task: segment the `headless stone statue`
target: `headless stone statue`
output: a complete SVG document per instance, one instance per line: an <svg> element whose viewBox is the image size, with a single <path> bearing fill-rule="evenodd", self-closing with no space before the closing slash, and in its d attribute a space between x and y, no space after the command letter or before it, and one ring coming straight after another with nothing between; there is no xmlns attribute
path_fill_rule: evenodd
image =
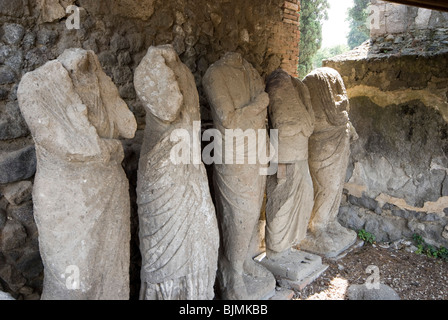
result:
<svg viewBox="0 0 448 320"><path fill-rule="evenodd" d="M296 246L305 238L314 202L313 184L308 166L308 141L314 129L314 114L308 89L300 80L292 77L279 68L268 77L266 89L269 95L269 118L271 128L278 130L278 173L267 178L266 230L265 235L266 252L255 259L274 274L279 286L292 287L299 285L307 278L316 277L328 267L323 265L321 257L297 250Z"/></svg>
<svg viewBox="0 0 448 320"><path fill-rule="evenodd" d="M263 267L253 261L250 250L251 242L257 238L257 228L266 185L266 177L260 174L261 163L249 164L248 157L248 148L254 151L254 146L245 144L244 164L232 164L226 163L214 165L214 187L218 217L221 230L222 244L219 260L218 277L222 299L260 299L266 297L275 289L275 280L272 274ZM269 99L262 79L255 69L237 53L227 53L224 57L209 68L203 79L203 85L210 104L215 127L223 136L223 146L227 144L226 129L240 129L244 131L248 129L266 129L267 108Z"/></svg>
<svg viewBox="0 0 448 320"><path fill-rule="evenodd" d="M350 152L350 136L357 137L348 117L349 102L345 86L341 77L336 70L329 68L319 68L307 75L303 81L309 90L316 120L315 129L309 140L309 164L314 186L314 206L306 239L301 242L300 248L307 251L329 257L334 257L346 249L356 241L356 233L341 226L337 220Z"/></svg>
<svg viewBox="0 0 448 320"><path fill-rule="evenodd" d="M308 90L304 84L299 80L290 76L284 70L277 70L268 77L266 90L270 99L269 113L271 128L278 129L279 140L278 145L278 156L279 168L277 176L269 176L267 186L266 227L266 242L267 256L282 253L301 242L305 237L313 206L313 185L308 164L308 140L314 130L314 115Z"/></svg>
<svg viewBox="0 0 448 320"><path fill-rule="evenodd" d="M134 81L137 94L147 110L146 127L138 172L137 200L140 225L140 248L142 256L142 265L141 274L142 284L140 298L148 300L204 300L213 299L218 256L219 235L214 206L211 197L205 168L202 163L195 165L189 156L186 163L177 163L172 156L177 143L171 137L177 137L176 132L182 132L195 139L194 143L200 146L199 136L200 124L199 98L193 75L180 60L171 46L151 47L136 70ZM194 122L199 123L195 128Z"/></svg>
<svg viewBox="0 0 448 320"><path fill-rule="evenodd" d="M21 111L29 127L36 145L37 167L33 190L34 214L38 229L40 250L44 266L44 281L42 299L82 300L111 299L129 299L130 227L130 204L127 178L121 165L124 155L122 144L118 138L133 138L137 127L135 118L119 95L116 87L103 71L97 58L93 52L80 49L71 49L64 52L57 60L51 61L34 71L24 75L18 89L18 98Z"/></svg>

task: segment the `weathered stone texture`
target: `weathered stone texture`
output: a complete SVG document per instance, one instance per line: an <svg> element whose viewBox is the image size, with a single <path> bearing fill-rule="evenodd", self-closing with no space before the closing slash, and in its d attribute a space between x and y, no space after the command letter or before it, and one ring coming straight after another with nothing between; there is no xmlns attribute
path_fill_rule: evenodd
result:
<svg viewBox="0 0 448 320"><path fill-rule="evenodd" d="M356 133L349 119L348 114L350 104L345 86L341 76L335 69L325 67L314 70L302 80L310 92L315 118L314 130L309 140L309 166L314 188L314 204L306 238L300 244L300 249L329 257L336 256L349 247L356 241L356 233L341 226L337 220L337 216L341 202L345 176L350 155L350 142L357 137Z"/></svg>
<svg viewBox="0 0 448 320"><path fill-rule="evenodd" d="M348 300L366 300L371 301L375 300L388 301L397 300L401 300L397 292L390 287L384 284L378 284L378 288L370 288L365 285L352 285L348 288L347 293Z"/></svg>
<svg viewBox="0 0 448 320"><path fill-rule="evenodd" d="M214 288L218 259L219 235L215 211L204 165L191 162L196 157L191 155L186 163L175 163L171 152L176 144L170 138L178 129L188 133L194 143L199 146L199 140L200 120L199 99L193 75L190 71L179 59L171 45L150 47L135 73L135 86L137 94L147 109L147 123L138 172L137 200L140 225L140 248L142 256L142 267L141 276L142 282L140 298L144 300L210 300L214 298Z"/></svg>
<svg viewBox="0 0 448 320"><path fill-rule="evenodd" d="M246 2L237 1L171 0L119 1L73 0L0 0L0 167L0 185L23 181L34 183L33 178L36 161L29 130L19 110L16 93L18 84L25 73L32 71L55 59L68 48L81 48L94 51L106 73L118 87L118 91L136 117L139 131L135 139L124 143L125 159L124 166L131 185L130 189L132 208L132 230L138 229L135 201L136 175L136 163L140 150L142 132L145 127L145 107L138 99L134 89L133 76L136 68L151 45L172 44L180 57L193 74L198 88L204 126L209 125L211 120L210 110L200 81L210 65L218 60L228 51L240 52L264 76L288 62L290 73L295 72L298 53L290 53L287 49L297 50L296 39L288 38L284 35L292 30L297 34L296 11L297 0L288 1L278 0L268 2L261 0ZM80 6L80 30L67 30L65 23L68 15L65 10L71 3ZM22 294L18 285L14 285L14 297L35 297L41 287L38 280L29 278L27 286L37 289L31 293L27 290ZM134 247L131 265L131 276L135 277L141 261ZM0 195L0 212L8 213L10 202ZM135 279L131 288L133 298L138 296L139 279ZM24 248L30 243L35 243L38 235L28 235ZM6 264L14 269L17 264L8 258ZM138 242L134 231L133 243Z"/></svg>
<svg viewBox="0 0 448 320"><path fill-rule="evenodd" d="M214 164L213 178L215 195L216 208L221 231L221 247L219 259L218 277L221 299L244 300L260 299L270 294L275 288L275 280L272 274L263 267L254 262L251 250L251 244L258 239L257 228L266 187L266 177L259 173L262 166L257 160L255 164L249 164L248 157L249 149L244 147L241 156L245 161L241 164L223 162ZM265 83L253 66L239 54L234 52L230 52L210 67L203 79L203 84L212 109L214 127L220 132L223 139L222 144L222 154L231 153L226 147L226 139L233 139L230 135L226 135L226 129L256 130L265 129L269 97L265 90ZM268 142L257 140L258 147ZM237 142L237 148L245 143ZM251 145L250 150L255 146Z"/></svg>
<svg viewBox="0 0 448 320"><path fill-rule="evenodd" d="M27 147L14 151L10 152L6 151L0 152L0 184L5 184L18 181L27 179L33 176L36 170L36 159L35 150L34 146L27 146Z"/></svg>
<svg viewBox="0 0 448 320"><path fill-rule="evenodd" d="M308 88L298 79L292 77L282 70L277 70L268 77L266 89L270 99L269 110L270 128L278 130L278 152L279 172L267 178L266 232L266 244L268 259L270 251L281 253L300 243L305 238L314 202L313 184L309 170L308 159L309 154L308 150L309 146L308 141L314 129L314 113Z"/></svg>
<svg viewBox="0 0 448 320"><path fill-rule="evenodd" d="M137 125L134 117L118 94L116 87L104 73L94 52L81 49L71 49L66 51L56 60L50 62L23 77L18 90L18 98L21 110L29 127L36 145L38 168L33 187L34 215L39 233L39 247L42 255L45 272L42 299L129 299L130 227L130 206L127 180L121 164L124 155L120 138L133 138ZM28 233L33 234L33 218L26 204L9 208L9 214L26 227ZM73 266L77 271L73 277L73 289L68 285ZM61 282L61 274L68 278ZM36 256L31 256L31 261L36 260ZM23 263L16 268L23 268Z"/></svg>
<svg viewBox="0 0 448 320"><path fill-rule="evenodd" d="M413 30L428 30L445 27L448 20L448 13L440 11L426 9L415 6L409 6L391 3L379 0L372 0L371 3L372 12L371 19L371 37L373 38L390 35L391 34L400 34L407 33Z"/></svg>
<svg viewBox="0 0 448 320"><path fill-rule="evenodd" d="M52 22L60 19L66 16L65 7L70 4L74 3L74 0L65 1L53 0L37 0L40 12L40 18L42 22Z"/></svg>
<svg viewBox="0 0 448 320"><path fill-rule="evenodd" d="M0 0L0 12L2 15L9 16L17 18L19 18L23 16L25 12L25 4L28 2L24 0Z"/></svg>

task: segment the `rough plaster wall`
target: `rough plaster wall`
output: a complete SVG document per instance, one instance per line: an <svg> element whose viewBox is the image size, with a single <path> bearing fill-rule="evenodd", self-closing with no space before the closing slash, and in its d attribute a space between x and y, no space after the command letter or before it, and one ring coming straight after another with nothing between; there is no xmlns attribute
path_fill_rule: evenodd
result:
<svg viewBox="0 0 448 320"><path fill-rule="evenodd" d="M22 75L57 57L67 48L76 47L93 50L99 57L102 66L117 86L121 95L137 118L139 130L134 140L124 141L126 157L124 165L131 184L131 200L135 198L136 173L145 118L144 110L136 97L133 85L133 72L150 46L170 43L194 74L200 95L202 116L205 126L210 118L207 103L202 92L201 79L207 68L227 51L241 52L248 61L264 76L281 66L288 68L294 73L298 54L298 43L292 42L290 37L281 33L297 32L298 26L294 16L298 10L297 1L269 0L240 1L236 0L207 1L203 0L116 0L110 1L88 0L0 0L0 289L10 292L18 299L38 299L41 291L43 268L40 261L37 230L34 223L31 194L36 162L33 141L18 108L16 91ZM132 297L138 297L138 272L140 260L137 237L133 237L131 269ZM65 8L72 4L80 8L80 29L67 30ZM132 201L133 219L133 235L137 232L135 201Z"/></svg>

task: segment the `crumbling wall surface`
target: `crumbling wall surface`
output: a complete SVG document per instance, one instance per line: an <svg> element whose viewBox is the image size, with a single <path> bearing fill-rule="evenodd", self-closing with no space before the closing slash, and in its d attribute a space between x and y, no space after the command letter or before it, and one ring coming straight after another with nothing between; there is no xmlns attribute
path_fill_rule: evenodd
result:
<svg viewBox="0 0 448 320"><path fill-rule="evenodd" d="M40 259L37 230L34 223L32 195L33 178L36 168L36 157L32 138L19 110L16 95L17 87L23 75L58 57L65 49L76 47L92 50L98 55L102 67L119 89L120 96L124 99L137 118L139 129L134 140L124 141L126 158L124 164L131 186L130 190L133 216L133 237L131 269L131 283L138 283L139 254L138 250L135 197L136 175L143 130L145 126L145 111L136 96L132 75L150 45L172 44L182 60L194 74L201 99L201 112L204 123L210 120L209 111L202 89L201 80L208 67L228 51L240 52L264 76L282 65L290 68L291 74L295 72L298 44L282 33L298 30L298 0L256 0L250 1L228 0L211 1L199 0L27 0L0 0L0 289L12 293L17 299L35 299L39 297L42 287L43 268ZM138 285L131 287L131 297L138 297Z"/></svg>
<svg viewBox="0 0 448 320"><path fill-rule="evenodd" d="M370 28L370 34L372 45L369 49L371 54L378 52L382 53L406 55L423 54L434 54L442 50L446 51L448 44L448 12L444 12L409 6L391 3L379 0L372 0L370 7L370 15L367 22Z"/></svg>
<svg viewBox="0 0 448 320"><path fill-rule="evenodd" d="M446 12L439 11L416 7L417 6L409 6L387 2L380 0L371 0L370 9L372 22L371 35L372 38L380 37L384 35L405 34L418 31L429 31L438 28L442 28L447 26L448 18L448 13Z"/></svg>
<svg viewBox="0 0 448 320"><path fill-rule="evenodd" d="M448 83L448 43L441 39L448 37L448 29L439 28L430 31L438 35L438 39L423 37L411 44L386 35L380 40L384 47L374 38L352 51L324 62L326 66L335 68L342 74L350 100L350 118L360 138L352 145L351 163L347 175L345 190L346 197L338 218L346 225L356 230L364 229L376 235L379 241L394 241L419 234L430 244L447 247L448 241Z"/></svg>

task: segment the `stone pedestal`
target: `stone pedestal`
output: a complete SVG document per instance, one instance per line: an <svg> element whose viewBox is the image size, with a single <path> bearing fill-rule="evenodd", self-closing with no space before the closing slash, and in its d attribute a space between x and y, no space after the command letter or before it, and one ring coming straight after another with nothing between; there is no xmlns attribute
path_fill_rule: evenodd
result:
<svg viewBox="0 0 448 320"><path fill-rule="evenodd" d="M268 300L275 296L276 292L275 286L275 282L271 274L264 277L260 276L256 276L244 274L243 279L248 295L247 296L247 300Z"/></svg>
<svg viewBox="0 0 448 320"><path fill-rule="evenodd" d="M265 252L253 259L262 265L272 273L275 277L279 286L290 289L302 290L306 286L312 282L322 274L328 267L328 265L324 265L320 256L302 251L291 249L280 255L268 257Z"/></svg>
<svg viewBox="0 0 448 320"><path fill-rule="evenodd" d="M303 249L328 258L335 258L354 245L357 239L357 235L355 231L343 227L337 222L332 222L326 230L318 230L313 233L310 232L307 236L307 238L300 243L300 247Z"/></svg>

